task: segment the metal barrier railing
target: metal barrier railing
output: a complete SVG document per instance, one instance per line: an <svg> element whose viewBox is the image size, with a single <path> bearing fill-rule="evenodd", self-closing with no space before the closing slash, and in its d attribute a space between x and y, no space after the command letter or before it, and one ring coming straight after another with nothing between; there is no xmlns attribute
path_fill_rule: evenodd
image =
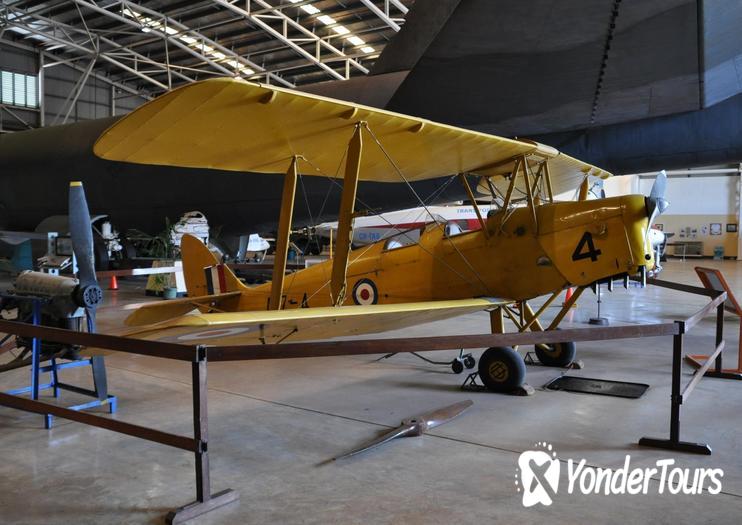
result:
<svg viewBox="0 0 742 525"><path fill-rule="evenodd" d="M208 450L207 376L207 361L234 361L372 354L399 353L555 343L566 341L594 341L649 337L674 336L671 426L670 440L642 439L640 444L709 454L711 448L700 449L691 444L679 441L679 426L680 406L703 376L714 358L721 367L721 353L724 347L723 334L723 305L727 293L651 279L650 284L710 297L710 303L686 320L654 324L611 327L569 329L539 332L468 335L339 341L286 343L279 345L254 345L209 347L140 340L109 335L87 333L0 320L0 332L67 344L106 349L127 353L192 362L193 415L194 437L181 436L89 413L79 412L43 402L0 393L0 405L36 413L52 415L192 452L195 457L196 501L167 514L168 523L176 523L190 519L238 499L237 493L230 489L211 495ZM681 393L680 378L683 335L717 307L717 349Z"/></svg>
<svg viewBox="0 0 742 525"><path fill-rule="evenodd" d="M671 398L670 433L669 439L663 439L644 437L639 440L639 445L643 446L675 450L699 454L709 455L713 452L709 444L680 441L680 413L681 405L689 399L691 394L713 363L717 372L722 372L722 353L726 343L723 337L724 309L724 303L727 298L726 292L713 290L665 281L653 280L651 284L670 289L708 296L712 298L711 302L692 316L684 321L676 321L679 332L673 335L673 352ZM681 391L683 351L683 335L687 333L714 309L716 309L716 323L715 348L708 358L695 372L691 379Z"/></svg>
<svg viewBox="0 0 742 525"><path fill-rule="evenodd" d="M92 334L32 325L10 321L0 321L0 332L61 343L85 346L191 362L192 371L193 419L194 437L187 437L54 405L0 392L0 405L38 414L55 416L147 440L194 453L195 459L196 501L169 513L166 518L167 523L180 523L237 500L239 496L235 491L228 489L215 494L211 494L208 447L207 374L207 348L138 340L99 334Z"/></svg>

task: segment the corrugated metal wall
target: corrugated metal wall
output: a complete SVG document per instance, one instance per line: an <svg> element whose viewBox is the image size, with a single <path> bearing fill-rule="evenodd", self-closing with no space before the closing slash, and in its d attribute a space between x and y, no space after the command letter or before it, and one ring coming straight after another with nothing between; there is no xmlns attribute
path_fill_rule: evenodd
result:
<svg viewBox="0 0 742 525"><path fill-rule="evenodd" d="M118 90L114 93L111 84L99 77L90 75L73 107L69 110L68 123L111 116L114 111L117 115L126 113L144 103L145 99ZM69 106L67 102L83 72L64 64L44 68L43 91L44 122L46 126L62 124L68 112ZM39 53L7 45L0 41L0 70L21 73L29 75L37 75L39 66ZM41 119L40 110L36 110L8 105L7 110L0 110L0 130L7 131L23 130L29 127L41 127ZM77 63L83 70L90 64L82 61ZM52 59L46 58L46 64L52 63ZM112 96L115 102L112 106Z"/></svg>

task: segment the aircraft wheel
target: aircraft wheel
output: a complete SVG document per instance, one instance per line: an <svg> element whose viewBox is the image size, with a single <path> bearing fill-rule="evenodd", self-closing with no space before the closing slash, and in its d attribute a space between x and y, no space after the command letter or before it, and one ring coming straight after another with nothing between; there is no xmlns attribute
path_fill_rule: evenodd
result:
<svg viewBox="0 0 742 525"><path fill-rule="evenodd" d="M566 367L574 361L576 354L576 346L574 342L565 342L546 345L535 345L535 352L540 362L545 366L558 367Z"/></svg>
<svg viewBox="0 0 742 525"><path fill-rule="evenodd" d="M451 366L452 370L455 374L459 374L463 372L464 368L464 364L461 360L457 359L453 361L452 360Z"/></svg>
<svg viewBox="0 0 742 525"><path fill-rule="evenodd" d="M110 270L110 259L108 251L106 246L104 242L99 238L95 238L93 248L94 249L95 265L96 270L103 271Z"/></svg>
<svg viewBox="0 0 742 525"><path fill-rule="evenodd" d="M478 368L479 376L484 384L490 391L497 392L510 392L520 387L524 384L526 372L525 364L521 356L510 347L491 347L484 352L480 358Z"/></svg>
<svg viewBox="0 0 742 525"><path fill-rule="evenodd" d="M468 369L473 369L476 365L476 361L474 357L470 355L468 355L464 357L463 362L464 366Z"/></svg>

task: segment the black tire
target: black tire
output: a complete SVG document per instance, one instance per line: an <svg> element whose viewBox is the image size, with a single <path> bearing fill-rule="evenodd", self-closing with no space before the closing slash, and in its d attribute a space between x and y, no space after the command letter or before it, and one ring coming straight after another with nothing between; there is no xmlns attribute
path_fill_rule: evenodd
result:
<svg viewBox="0 0 742 525"><path fill-rule="evenodd" d="M486 350L479 359L479 367L478 365L479 376L486 387L493 392L510 392L520 387L524 384L526 372L525 364L521 356L510 347L493 347Z"/></svg>
<svg viewBox="0 0 742 525"><path fill-rule="evenodd" d="M322 248L321 244L320 239L316 237L312 237L308 244L308 248L309 254L317 256L321 254Z"/></svg>
<svg viewBox="0 0 742 525"><path fill-rule="evenodd" d="M453 361L452 360L451 366L453 373L458 374L462 373L464 369L464 364L461 360L457 359Z"/></svg>
<svg viewBox="0 0 742 525"><path fill-rule="evenodd" d="M464 366L468 369L473 369L476 365L476 361L474 357L470 355L466 355L463 360Z"/></svg>
<svg viewBox="0 0 742 525"><path fill-rule="evenodd" d="M103 240L96 238L94 242L95 269L98 271L105 271L110 270L110 260L108 252L105 244Z"/></svg>
<svg viewBox="0 0 742 525"><path fill-rule="evenodd" d="M123 252L124 258L128 260L132 260L136 258L137 254L136 248L132 242L127 239L122 239L121 243L123 248Z"/></svg>
<svg viewBox="0 0 742 525"><path fill-rule="evenodd" d="M576 354L576 346L574 342L565 342L546 345L535 345L535 352L539 360L544 366L557 367L566 367L574 361ZM549 347L549 349L543 348L545 346Z"/></svg>
<svg viewBox="0 0 742 525"><path fill-rule="evenodd" d="M296 241L294 241L294 245L301 251L301 255L306 255L308 254L309 242L307 239L303 238Z"/></svg>

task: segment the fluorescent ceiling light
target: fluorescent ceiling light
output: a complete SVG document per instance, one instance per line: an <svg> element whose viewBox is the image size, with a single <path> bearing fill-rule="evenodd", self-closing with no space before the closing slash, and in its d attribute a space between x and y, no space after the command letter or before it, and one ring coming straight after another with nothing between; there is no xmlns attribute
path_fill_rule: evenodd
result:
<svg viewBox="0 0 742 525"><path fill-rule="evenodd" d="M320 12L320 10L312 5L309 4L301 6L301 9L310 15L314 15Z"/></svg>
<svg viewBox="0 0 742 525"><path fill-rule="evenodd" d="M231 59L227 60L228 55L201 41L194 37L184 34L180 34L177 38L191 47L199 51L211 59L219 61L223 61L234 69L239 73L246 75L251 75L256 74L254 70L242 64L239 60ZM137 21L141 24L141 30L146 33L150 32L155 29L168 35L175 35L180 31L171 27L167 27L161 22L145 16L128 8L123 8L122 13Z"/></svg>
<svg viewBox="0 0 742 525"><path fill-rule="evenodd" d="M361 38L351 33L351 32L346 26L338 24L336 20L331 16L324 14L322 14L316 17L321 22L327 26L331 26L330 29L338 35L344 36L346 40L354 46L363 46L360 50L363 54L368 54L376 52L374 47L365 45L365 41ZM317 8L310 4L298 6L307 13L313 15L320 13L320 9ZM289 0L290 3L295 4L303 0Z"/></svg>
<svg viewBox="0 0 742 525"><path fill-rule="evenodd" d="M317 17L317 19L326 25L331 25L336 23L335 19L328 15L321 15Z"/></svg>
<svg viewBox="0 0 742 525"><path fill-rule="evenodd" d="M225 61L226 64L243 73L247 75L255 74L255 71L240 63L236 60L230 60Z"/></svg>

